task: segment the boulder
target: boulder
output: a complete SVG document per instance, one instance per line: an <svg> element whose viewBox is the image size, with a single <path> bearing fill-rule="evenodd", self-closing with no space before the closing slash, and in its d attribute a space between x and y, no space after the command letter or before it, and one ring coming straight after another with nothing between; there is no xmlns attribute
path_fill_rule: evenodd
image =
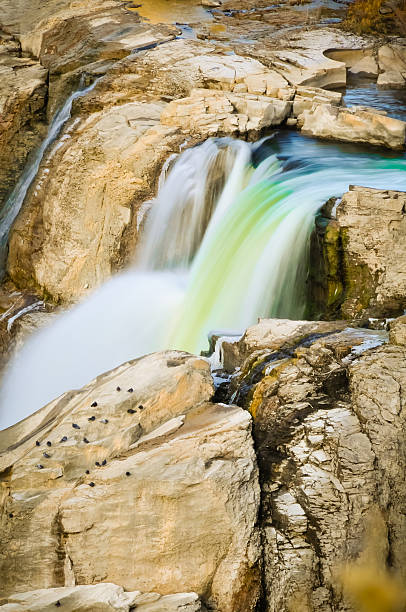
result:
<svg viewBox="0 0 406 612"><path fill-rule="evenodd" d="M406 193L351 186L336 207L336 218L318 227L318 236L314 248L311 267L321 266L311 283L312 293L311 301L316 304L316 312L325 312L327 316L351 318L398 316L406 307L406 260L403 245L406 235Z"/></svg>
<svg viewBox="0 0 406 612"><path fill-rule="evenodd" d="M290 352L274 348L278 343L278 326L282 334L278 344L292 345L292 339L304 322L270 322L269 349L265 348L264 320L250 335L262 339L262 353L249 354L239 373L235 374L231 389L236 401L250 410L254 419L254 434L261 477L265 609L286 612L293 610L352 611L359 609L343 588L342 566L345 562L351 568L363 568L369 585L377 584L388 563L392 572L397 572L400 580L404 580L406 525L402 509L406 501L406 489L402 475L406 465L406 456L403 449L406 423L404 386L406 382L405 347L386 345L387 333L372 330L348 328L314 337L308 336ZM293 336L289 339L290 324Z"/></svg>
<svg viewBox="0 0 406 612"><path fill-rule="evenodd" d="M303 134L316 137L341 141L367 143L372 145L385 147L397 150L401 150L405 147L406 126L405 122L357 107L345 108L340 108L325 104L314 104L310 110L304 110L299 119L302 126L301 130Z"/></svg>
<svg viewBox="0 0 406 612"><path fill-rule="evenodd" d="M0 433L0 461L5 495L2 500L0 567L3 597L30 590L112 582L128 591L155 592L165 595L195 591L211 606L226 612L254 610L259 596L260 581L258 532L256 526L259 503L258 475L251 433L251 416L239 407L210 403L214 390L208 362L178 351L151 355L126 364L96 379L80 391L67 393L22 422ZM161 606L156 610L172 610Z"/></svg>
<svg viewBox="0 0 406 612"><path fill-rule="evenodd" d="M7 598L7 604L0 606L1 612L53 612L56 607L63 607L64 612L127 612L136 609L142 612L203 612L203 608L196 593L182 593L164 596L155 593L125 592L123 588L110 583L101 583L96 585L64 587L38 590L12 595Z"/></svg>

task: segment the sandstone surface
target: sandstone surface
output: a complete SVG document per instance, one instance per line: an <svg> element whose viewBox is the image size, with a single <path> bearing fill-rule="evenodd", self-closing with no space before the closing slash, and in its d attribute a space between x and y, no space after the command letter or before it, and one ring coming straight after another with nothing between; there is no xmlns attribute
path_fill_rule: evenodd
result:
<svg viewBox="0 0 406 612"><path fill-rule="evenodd" d="M149 356L127 364L99 377L81 391L67 393L19 424L0 433L3 506L1 529L4 546L0 554L3 597L33 589L112 582L130 591L155 592L165 595L195 591L211 605L225 612L253 610L259 595L259 543L256 523L259 504L259 484L249 414L238 407L210 403L213 387L208 362L183 353L168 352Z"/></svg>
<svg viewBox="0 0 406 612"><path fill-rule="evenodd" d="M318 306L317 310L337 316L337 312L345 318L382 317L401 314L406 306L406 264L403 247L406 233L406 194L402 192L374 190L362 187L351 187L336 207L336 218L320 229L321 235L321 253L317 246L313 256L319 260L321 269L317 272L314 285L315 291L313 298ZM322 286L317 288L318 282L323 277Z"/></svg>
<svg viewBox="0 0 406 612"><path fill-rule="evenodd" d="M406 123L402 121L372 111L373 109L365 110L361 107L340 108L324 104L316 104L309 110L304 110L299 118L302 133L306 135L335 140L365 143L373 145L386 147L397 150L404 150L406 133Z"/></svg>
<svg viewBox="0 0 406 612"><path fill-rule="evenodd" d="M44 135L45 125L47 88L47 71L37 62L31 59L21 57L21 51L18 42L0 31L0 181L0 209L7 196L11 191L22 170L30 152L37 146Z"/></svg>
<svg viewBox="0 0 406 612"><path fill-rule="evenodd" d="M294 335L305 323L263 322L249 332L263 348L261 353L255 352L248 356L232 385L235 401L248 407L254 418L254 434L260 470L262 497L261 523L263 530L264 575L266 598L265 609L271 611L303 610L328 612L357 609L343 591L340 567L352 560L360 567L366 567L372 583L376 572L382 571L388 558L392 569L403 575L406 526L402 511L406 493L401 475L405 467L404 439L405 433L404 407L406 399L403 389L406 375L404 346L385 345L385 332L349 328L336 332L315 334L316 324L308 324L307 332L293 351L289 350L289 325ZM276 351L278 327L283 335ZM264 348L269 337L269 349Z"/></svg>
<svg viewBox="0 0 406 612"><path fill-rule="evenodd" d="M7 604L0 606L0 610L4 612L49 612L54 611L56 607L63 607L64 612L129 612L136 609L140 612L205 612L197 595L193 593L184 593L162 596L155 593L125 592L123 588L110 583L101 583L97 585L64 587L49 589L43 589L9 596Z"/></svg>

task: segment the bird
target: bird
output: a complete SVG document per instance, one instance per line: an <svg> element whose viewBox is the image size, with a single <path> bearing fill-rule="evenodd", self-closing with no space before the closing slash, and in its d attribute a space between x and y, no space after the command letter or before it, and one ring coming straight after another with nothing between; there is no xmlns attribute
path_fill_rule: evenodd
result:
<svg viewBox="0 0 406 612"><path fill-rule="evenodd" d="M139 405L138 408L139 410L143 410L144 408L144 406L143 405Z"/></svg>
<svg viewBox="0 0 406 612"><path fill-rule="evenodd" d="M80 429L80 426L75 423L72 423L72 427L76 429Z"/></svg>
<svg viewBox="0 0 406 612"><path fill-rule="evenodd" d="M86 474L90 474L90 471L88 470L86 470Z"/></svg>
<svg viewBox="0 0 406 612"><path fill-rule="evenodd" d="M90 487L94 487L95 485L95 483L94 482L90 482L89 485Z"/></svg>
<svg viewBox="0 0 406 612"><path fill-rule="evenodd" d="M40 443L37 439L36 444L37 447L40 446Z"/></svg>
<svg viewBox="0 0 406 612"><path fill-rule="evenodd" d="M83 441L84 443L88 444L89 442L89 440L85 437L84 436Z"/></svg>
<svg viewBox="0 0 406 612"><path fill-rule="evenodd" d="M14 514L13 516L13 513L10 512L9 514L9 518L13 518Z"/></svg>
<svg viewBox="0 0 406 612"><path fill-rule="evenodd" d="M96 461L95 464L96 466L100 467L100 465L101 465L99 461Z"/></svg>
<svg viewBox="0 0 406 612"><path fill-rule="evenodd" d="M128 470L126 473L126 476L130 476L131 474Z"/></svg>
<svg viewBox="0 0 406 612"><path fill-rule="evenodd" d="M127 411L127 413L132 414L136 413L137 411L131 408L130 407Z"/></svg>
<svg viewBox="0 0 406 612"><path fill-rule="evenodd" d="M67 441L67 436L63 436L60 441L60 443L62 443L66 441Z"/></svg>
<svg viewBox="0 0 406 612"><path fill-rule="evenodd" d="M45 458L50 458L50 455L46 452L44 452L43 455Z"/></svg>
<svg viewBox="0 0 406 612"><path fill-rule="evenodd" d="M46 442L48 443L46 443L48 447L51 447L52 445L53 444L49 441Z"/></svg>
<svg viewBox="0 0 406 612"><path fill-rule="evenodd" d="M59 600L55 603L56 608L57 607L61 607L61 604Z"/></svg>
<svg viewBox="0 0 406 612"><path fill-rule="evenodd" d="M96 417L94 416L92 416L88 418L88 422L89 420L90 422L95 421Z"/></svg>
<svg viewBox="0 0 406 612"><path fill-rule="evenodd" d="M108 423L108 419L103 419L99 422L106 424Z"/></svg>
<svg viewBox="0 0 406 612"><path fill-rule="evenodd" d="M129 388L127 391L130 393L133 393L133 388Z"/></svg>
<svg viewBox="0 0 406 612"><path fill-rule="evenodd" d="M116 389L117 391L121 391L121 387L119 386L117 386Z"/></svg>
<svg viewBox="0 0 406 612"><path fill-rule="evenodd" d="M39 464L36 466L38 469L43 469L43 465Z"/></svg>
<svg viewBox="0 0 406 612"><path fill-rule="evenodd" d="M91 407L96 407L98 405L96 401L94 401L91 405Z"/></svg>
<svg viewBox="0 0 406 612"><path fill-rule="evenodd" d="M103 466L107 464L107 460L105 458L102 462L102 464Z"/></svg>

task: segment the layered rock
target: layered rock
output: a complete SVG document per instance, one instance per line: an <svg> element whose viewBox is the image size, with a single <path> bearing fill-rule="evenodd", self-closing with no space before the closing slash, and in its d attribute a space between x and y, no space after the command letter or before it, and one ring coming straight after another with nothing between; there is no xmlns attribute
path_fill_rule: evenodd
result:
<svg viewBox="0 0 406 612"><path fill-rule="evenodd" d="M185 130L202 137L229 135L238 136L245 135L253 139L259 136L265 128L279 125L290 115L291 103L280 99L243 93L239 94L197 89L193 90L190 97L171 102L162 114L161 121L165 125L181 127Z"/></svg>
<svg viewBox="0 0 406 612"><path fill-rule="evenodd" d="M403 447L406 428L404 409L406 398L403 390L406 380L405 347L385 344L385 332L349 328L336 332L332 323L329 334L325 332L325 323L317 330L317 323L264 322L256 329L252 328L248 335L263 349L249 354L233 384L235 399L249 408L254 418L254 434L261 475L265 596L264 609L274 611L303 610L340 611L357 609L343 592L341 570L345 562L367 563L371 583L388 560L392 569L403 575L406 526L403 516L406 492L401 475L405 468L406 458ZM296 333L302 333L301 341L291 348ZM364 558L366 539L373 553ZM370 569L376 560L380 569Z"/></svg>
<svg viewBox="0 0 406 612"><path fill-rule="evenodd" d="M313 264L312 299L315 312L324 312L331 316L339 315L345 318L382 317L400 314L406 308L406 262L403 248L406 232L406 196L405 192L384 191L360 187L351 187L336 207L335 217L326 224L321 220L318 226L318 234L313 249Z"/></svg>
<svg viewBox="0 0 406 612"><path fill-rule="evenodd" d="M134 102L94 113L63 140L57 150L45 162L27 201L14 226L10 241L8 268L9 274L19 285L37 290L58 300L70 301L76 299L111 276L112 272L132 256L138 233L140 220L137 214L143 202L153 197L164 160L173 152L177 152L185 137L174 129L160 125L159 120L164 103L153 100L149 103Z"/></svg>
<svg viewBox="0 0 406 612"><path fill-rule="evenodd" d="M383 45L378 52L378 61L380 72L377 82L378 86L383 89L401 89L405 86L406 72L406 50L404 46L398 45Z"/></svg>
<svg viewBox="0 0 406 612"><path fill-rule="evenodd" d="M166 595L173 593L196 592L213 607L226 612L253 610L259 597L260 577L258 564L259 544L256 522L259 505L258 474L250 431L252 419L241 408L211 403L213 388L208 362L183 353L167 352L130 362L98 378L80 391L67 393L27 419L0 434L3 487L1 529L4 546L0 554L3 597L33 589L112 582L130 591L155 592Z"/></svg>
<svg viewBox="0 0 406 612"><path fill-rule="evenodd" d="M386 147L397 150L404 150L406 133L406 123L397 119L391 118L380 112L375 112L371 109L365 109L361 107L341 108L324 104L314 104L310 110L305 109L299 118L302 133L310 136L341 141L367 143L372 145Z"/></svg>
<svg viewBox="0 0 406 612"><path fill-rule="evenodd" d="M11 191L22 170L30 152L38 145L44 134L46 109L47 88L47 71L37 62L28 58L22 58L19 45L12 37L0 33L0 190L0 209L7 196Z"/></svg>
<svg viewBox="0 0 406 612"><path fill-rule="evenodd" d="M4 612L49 612L54 611L56 607L63 607L64 612L109 612L113 610L117 612L127 612L136 609L142 612L203 612L204 610L197 595L193 593L185 593L163 596L155 593L125 592L123 588L110 583L102 583L97 585L65 587L50 589L45 589L12 595L7 598L7 604L0 606L0 610Z"/></svg>

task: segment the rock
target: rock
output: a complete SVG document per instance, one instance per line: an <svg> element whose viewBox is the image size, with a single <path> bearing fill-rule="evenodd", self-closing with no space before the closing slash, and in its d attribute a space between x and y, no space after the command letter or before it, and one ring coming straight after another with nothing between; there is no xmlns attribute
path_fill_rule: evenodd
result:
<svg viewBox="0 0 406 612"><path fill-rule="evenodd" d="M298 117L300 115L306 110L311 110L314 104L331 104L335 106L340 105L342 100L342 93L330 91L318 88L308 87L297 87L293 103L292 113L294 117Z"/></svg>
<svg viewBox="0 0 406 612"><path fill-rule="evenodd" d="M339 108L324 104L316 104L309 110L304 110L299 119L302 126L302 134L327 139L332 139L340 141L363 142L377 146L381 146L397 150L403 149L405 145L406 127L405 122L355 107L348 108Z"/></svg>
<svg viewBox="0 0 406 612"><path fill-rule="evenodd" d="M406 63L406 53L403 47L399 45L384 45L378 49L378 61L381 74L379 74L377 83L379 88L386 89L399 89L405 87Z"/></svg>
<svg viewBox="0 0 406 612"><path fill-rule="evenodd" d="M396 319L390 323L390 330L389 337L391 344L403 346L406 346L406 314Z"/></svg>
<svg viewBox="0 0 406 612"><path fill-rule="evenodd" d="M239 94L197 89L193 90L190 97L171 102L161 115L161 122L165 125L182 128L201 137L228 135L245 136L258 136L263 128L279 125L285 120L290 112L291 106L290 102L264 96L257 96L250 94Z"/></svg>
<svg viewBox="0 0 406 612"><path fill-rule="evenodd" d="M404 406L406 401L403 390L406 381L405 348L379 344L385 343L385 332L357 329L333 332L300 345L282 360L280 354L272 348L277 332L277 321L273 326L275 333L268 349L260 357L250 354L236 382L240 394L237 401L246 405L254 416L254 433L262 483L262 516L264 552L265 609L286 612L290 610L355 610L353 605L343 592L339 569L343 563L372 563L375 558L383 570L388 558L391 569L403 576L406 526L401 509L406 500L406 492L401 475L406 465L406 457L402 450L405 427ZM289 345L288 326L296 333L297 325L280 322L283 337Z"/></svg>
<svg viewBox="0 0 406 612"><path fill-rule="evenodd" d="M214 391L208 362L184 353L168 352L148 356L126 364L96 379L80 391L67 393L24 421L0 433L0 469L4 475L3 521L0 525L2 542L6 543L0 554L3 596L13 593L75 584L90 585L101 581L112 582L128 591L157 592L163 595L179 592L197 592L209 605L226 612L254 611L259 595L260 580L258 531L256 525L259 502L258 474L251 435L251 419L247 412L238 407L209 403ZM45 440L50 440L49 459L42 459ZM40 461L46 465L40 470L36 467ZM80 426L80 430L72 429L72 422ZM67 441L59 442L66 435Z"/></svg>
<svg viewBox="0 0 406 612"><path fill-rule="evenodd" d="M0 34L0 100L0 208L13 188L23 169L29 154L40 142L44 134L46 110L47 84L47 71L36 61L26 58L19 57L19 46L10 38ZM7 53L2 51L8 39L10 44Z"/></svg>
<svg viewBox="0 0 406 612"><path fill-rule="evenodd" d="M281 351L291 351L292 347L296 347L317 335L324 335L341 330L348 326L347 322L334 321L330 322L320 321L316 322L310 321L294 321L286 319L260 319L258 324L249 327L239 341L230 343L225 340L222 344L224 359L223 367L226 371L231 372L242 366L245 360L251 355L258 355L265 350L271 349L276 352Z"/></svg>
<svg viewBox="0 0 406 612"><path fill-rule="evenodd" d="M66 137L45 161L11 233L8 263L9 276L18 284L52 296L55 301L71 302L109 278L113 272L132 256L139 229L137 214L143 202L153 197L163 163L172 152L177 152L185 136L159 124L160 115L165 105L161 102L154 101L149 103L134 102L93 113L73 130L66 133Z"/></svg>
<svg viewBox="0 0 406 612"><path fill-rule="evenodd" d="M4 612L53 612L56 607L63 607L64 612L108 612L112 611L127 612L135 608L143 612L203 612L203 608L197 595L193 593L181 593L173 595L161 596L155 593L125 592L123 588L110 583L101 583L96 585L65 587L49 589L45 589L12 595L7 598L8 603L0 606L0 610Z"/></svg>
<svg viewBox="0 0 406 612"><path fill-rule="evenodd" d="M320 227L319 245L312 256L312 261L322 262L318 277L322 279L321 285L311 300L319 305L315 310L326 312L335 317L340 316L346 318L383 317L400 315L406 307L406 261L402 247L406 233L406 220L405 216L406 192L385 191L351 186L336 208L336 220L330 221L324 229ZM311 286L318 285L313 280Z"/></svg>
<svg viewBox="0 0 406 612"><path fill-rule="evenodd" d="M374 78L378 76L378 68L376 60L373 56L366 56L354 64L349 70L352 75L360 77L365 77Z"/></svg>
<svg viewBox="0 0 406 612"><path fill-rule="evenodd" d="M169 26L153 26L141 22L136 12L130 11L121 3L114 0L102 0L93 6L86 2L72 2L52 0L34 10L30 3L23 1L20 8L25 12L17 26L13 22L10 26L8 21L15 21L16 12L8 14L7 6L1 20L19 38L23 52L38 58L43 66L50 71L50 96L48 112L52 114L72 90L77 87L86 65L88 74L92 74L104 64L104 71L111 64L135 50L175 38L176 29Z"/></svg>
<svg viewBox="0 0 406 612"><path fill-rule="evenodd" d="M392 71L387 71L379 75L377 80L377 84L380 89L403 89L405 85L405 80L401 73L391 70Z"/></svg>

